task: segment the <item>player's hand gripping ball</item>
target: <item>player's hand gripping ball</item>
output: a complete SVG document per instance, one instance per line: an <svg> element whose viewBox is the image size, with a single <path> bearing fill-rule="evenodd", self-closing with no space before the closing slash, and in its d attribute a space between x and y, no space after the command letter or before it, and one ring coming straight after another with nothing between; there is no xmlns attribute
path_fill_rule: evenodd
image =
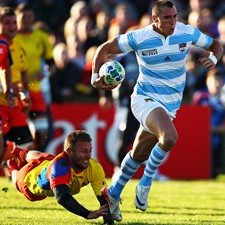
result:
<svg viewBox="0 0 225 225"><path fill-rule="evenodd" d="M117 61L108 61L101 66L99 70L99 74L100 76L104 76L104 81L106 85L117 85L123 82L123 81L125 77L125 70L123 66Z"/></svg>

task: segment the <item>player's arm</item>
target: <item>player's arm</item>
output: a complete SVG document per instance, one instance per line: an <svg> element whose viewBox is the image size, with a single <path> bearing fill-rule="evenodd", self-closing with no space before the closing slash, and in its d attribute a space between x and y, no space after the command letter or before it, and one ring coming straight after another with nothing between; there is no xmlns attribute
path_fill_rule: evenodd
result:
<svg viewBox="0 0 225 225"><path fill-rule="evenodd" d="M65 185L59 185L55 187L54 186L53 191L55 196L59 204L63 206L64 208L73 213L87 219L95 219L101 216L104 216L108 214L108 207L106 204L102 206L99 210L93 211L88 210L77 201L73 197L70 193L70 189L69 186Z"/></svg>
<svg viewBox="0 0 225 225"><path fill-rule="evenodd" d="M21 74L21 80L23 88L24 93L25 92L28 92L29 84L29 80L28 71L26 70L24 71L22 71Z"/></svg>
<svg viewBox="0 0 225 225"><path fill-rule="evenodd" d="M103 215L104 224L109 224L107 225L114 224L112 216L109 211L109 207L108 209L108 214L104 216ZM97 197L97 198L101 206L106 205L107 205L108 208L108 203L103 194L102 194L98 196Z"/></svg>
<svg viewBox="0 0 225 225"><path fill-rule="evenodd" d="M6 91L5 92L6 100L7 100L10 107L13 107L15 104L15 98L14 91L12 86L12 82L11 69L9 68L5 70L3 81L5 83L5 87Z"/></svg>
<svg viewBox="0 0 225 225"><path fill-rule="evenodd" d="M201 58L198 60L201 64L210 69L213 69L217 63L220 59L223 53L223 48L220 42L219 41L214 39L212 43L209 47L209 48L204 49L206 50L210 53L209 56L210 57L205 57Z"/></svg>
<svg viewBox="0 0 225 225"><path fill-rule="evenodd" d="M99 77L98 72L101 65L105 62L106 62L110 55L114 54L118 54L122 53L118 45L117 41L117 37L111 39L100 45L97 49L93 58L92 65L92 73L91 84L95 87L99 89L106 90L111 90L116 87L114 86L116 85L106 85L103 80L103 77Z"/></svg>
<svg viewBox="0 0 225 225"><path fill-rule="evenodd" d="M10 51L8 47L5 42L5 48L3 48L5 51L5 56L3 62L4 67L3 70L4 71L3 76L3 81L2 79L3 84L5 87L5 95L7 100L10 107L13 107L15 105L14 90L13 92L12 81L11 69L10 67L13 63L12 57Z"/></svg>

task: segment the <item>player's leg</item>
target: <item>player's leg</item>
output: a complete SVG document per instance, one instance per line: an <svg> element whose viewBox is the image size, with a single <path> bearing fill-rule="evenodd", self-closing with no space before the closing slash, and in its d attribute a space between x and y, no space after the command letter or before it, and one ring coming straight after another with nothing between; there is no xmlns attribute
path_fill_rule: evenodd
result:
<svg viewBox="0 0 225 225"><path fill-rule="evenodd" d="M7 140L8 140L15 143L15 145L21 148L32 148L33 144L33 139L32 134L29 128L28 123L28 118L26 114L22 111L21 105L17 105L19 106L15 106L11 111L10 116L10 128L9 132L5 135L6 139Z"/></svg>
<svg viewBox="0 0 225 225"><path fill-rule="evenodd" d="M138 169L142 163L136 162L131 158L130 153L129 151L122 161L118 177L116 177L112 185L111 184L107 191L105 189L105 194L104 192L102 193L106 196L108 196L110 203L109 202L110 210L110 211L114 220L118 221L118 222L122 220L122 215L120 211L119 204L121 200L120 197L120 195L123 189L127 183Z"/></svg>
<svg viewBox="0 0 225 225"><path fill-rule="evenodd" d="M111 205L111 214L112 214L115 220L120 221L122 220L122 216L119 208L120 198L121 193L123 189L127 183L132 177L134 175L141 165L143 161L147 160L150 153L151 149L155 144L158 141L155 135L152 135L145 131L141 128L139 128L134 143L134 149L140 149L137 151L133 152L133 150L127 153L121 164L120 171L119 175L108 189L108 194L110 199ZM133 158L133 153L139 160L139 161ZM139 153L144 152L145 154L140 155L142 154ZM118 220L116 219L115 218L118 218Z"/></svg>
<svg viewBox="0 0 225 225"><path fill-rule="evenodd" d="M109 196L112 203L111 214L114 215L121 215L119 208L120 195L123 189L127 183L137 171L141 165L143 161L147 160L150 153L151 149L155 144L157 140L155 135L149 135L147 127L145 132L142 126L139 129L135 138L133 149L136 151L131 151L127 153L121 164L119 175L110 186L108 190ZM143 112L151 112L155 108L159 106L159 104L144 100L144 97L134 96L131 100L131 105L132 111L139 122L142 124L142 118ZM151 140L148 139L153 139ZM122 220L122 215L121 218Z"/></svg>
<svg viewBox="0 0 225 225"><path fill-rule="evenodd" d="M17 175L19 170L18 168L17 161L13 158L8 160L7 161L8 171L11 178L11 180L14 185L15 187L16 185Z"/></svg>
<svg viewBox="0 0 225 225"><path fill-rule="evenodd" d="M135 204L137 208L143 211L147 210L148 204L148 195L152 181L153 176L158 168L164 160L172 147L176 144L177 138L177 133L175 127L172 122L170 117L164 109L160 107L154 109L151 113L149 113L146 119L146 125L150 132L152 132L157 137L158 143L153 147L145 168L144 173L136 189Z"/></svg>
<svg viewBox="0 0 225 225"><path fill-rule="evenodd" d="M21 108L19 104L12 109L9 109L9 113L10 117L9 122L9 126L10 128L8 132L4 133L4 136L6 153L4 158L6 160L15 156L15 155L12 155L12 151L14 151L15 146L19 147L20 148L16 150L23 149L27 149L31 148L33 144L33 140L32 135L28 126L27 117L25 113L24 113ZM17 157L18 165L20 164L19 168L20 168L25 164L26 164L25 160L18 160L21 158L16 156Z"/></svg>
<svg viewBox="0 0 225 225"><path fill-rule="evenodd" d="M15 147L11 153L18 159L21 160L25 164L31 161L32 160L37 158L41 152L41 151L36 150L22 149L18 147Z"/></svg>

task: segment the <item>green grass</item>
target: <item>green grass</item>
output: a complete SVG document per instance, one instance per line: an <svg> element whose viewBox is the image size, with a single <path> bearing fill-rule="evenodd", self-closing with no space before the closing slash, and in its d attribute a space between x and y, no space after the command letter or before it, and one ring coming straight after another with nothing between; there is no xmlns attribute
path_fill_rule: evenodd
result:
<svg viewBox="0 0 225 225"><path fill-rule="evenodd" d="M135 187L138 180L132 180L125 188L122 194L123 201L121 207L123 217L123 221L117 224L144 225L144 224L161 225L225 225L225 176L220 176L217 180L183 181L174 181L158 182L154 181L149 198L149 208L146 212L142 212L135 209L133 202ZM0 225L65 225L102 224L102 218L94 220L86 220L67 211L59 205L57 203L54 198L49 198L45 200L37 202L30 202L12 186L8 179L0 177ZM75 197L90 210L98 208L98 203L94 196L90 186L84 188L80 194ZM8 188L7 193L2 189ZM110 180L107 181L110 185Z"/></svg>

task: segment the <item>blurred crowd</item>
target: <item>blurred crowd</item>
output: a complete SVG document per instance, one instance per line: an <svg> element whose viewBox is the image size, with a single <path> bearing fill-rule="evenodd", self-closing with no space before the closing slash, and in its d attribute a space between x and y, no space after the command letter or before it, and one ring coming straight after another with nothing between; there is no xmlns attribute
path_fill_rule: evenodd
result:
<svg viewBox="0 0 225 225"><path fill-rule="evenodd" d="M90 86L91 60L97 46L111 37L129 30L144 26L151 22L150 14L152 1L138 0L98 0L80 1L70 0L66 1L60 0L43 0L37 1L29 0L7 1L1 1L1 5L15 7L22 2L29 3L35 13L35 20L33 26L46 32L49 36L53 49L53 58L57 69L51 73L50 79L52 99L53 102L61 102L79 99L83 96L88 96L87 100L92 100L93 96L97 97L98 93ZM216 1L206 0L186 0L182 2L175 0L178 11L178 20L197 27L202 31L219 40L224 44L225 34L224 28L225 24L225 8L223 0ZM187 60L187 69L188 73L187 80L187 85L184 97L184 102L190 102L194 91L199 90L206 87L205 80L206 70L198 64L197 58L205 52L201 52L197 49L193 49ZM224 59L220 63L223 70Z"/></svg>
<svg viewBox="0 0 225 225"><path fill-rule="evenodd" d="M41 61L41 71L39 79L42 93L44 94L46 105L46 109L37 119L36 114L30 115L31 120L35 121L33 124L34 130L45 128L45 133L39 132L36 143L41 143L41 148L44 150L46 143L41 142L42 136L46 137L46 131L50 138L52 134L50 104L53 103L61 103L70 101L95 101L104 106L108 104L116 104L120 118L118 122L119 129L123 132L126 128L126 121L129 110L129 97L138 75L138 69L136 59L133 54L121 55L116 59L124 65L126 72L126 77L122 85L111 93L99 92L90 85L92 58L97 47L102 43L112 37L125 32L145 26L151 23L151 6L153 1L139 0L89 0L85 1L79 0L37 0L1 0L0 7L9 6L16 10L22 4L29 4L33 11L34 15L34 19L32 22L32 29L40 31L47 37L51 46L52 54L43 53L39 60ZM197 59L206 52L193 47L187 59L187 82L184 94L183 102L186 104L209 105L215 113L212 123L216 151L221 151L222 142L220 137L224 136L225 130L224 124L225 118L225 90L224 86L225 74L225 54L222 58L215 69L208 75L208 71L198 63ZM178 20L197 27L205 33L219 40L225 46L225 0L214 1L210 0L186 0L182 1L174 0L178 10ZM214 86L214 91L209 91L208 83ZM221 165L221 152L216 164ZM33 52L38 51L39 46L33 46ZM214 77L213 81L207 82L209 76ZM213 176L217 175L219 171L214 171ZM138 125L131 127L136 131ZM131 140L134 135L128 135ZM32 58L29 64L33 65ZM120 153L121 160L124 155ZM215 126L221 126L217 130ZM42 124L38 123L41 119ZM121 110L124 112L121 116ZM45 125L47 120L48 126Z"/></svg>

